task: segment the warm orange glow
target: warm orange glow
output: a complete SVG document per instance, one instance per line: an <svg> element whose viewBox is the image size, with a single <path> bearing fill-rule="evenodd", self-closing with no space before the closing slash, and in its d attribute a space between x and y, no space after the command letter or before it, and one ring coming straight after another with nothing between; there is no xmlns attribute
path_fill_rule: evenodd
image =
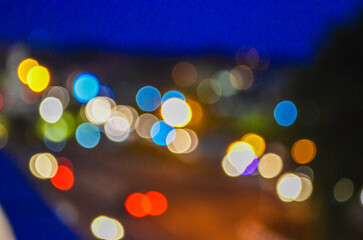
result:
<svg viewBox="0 0 363 240"><path fill-rule="evenodd" d="M313 141L306 139L301 139L294 143L291 150L291 154L294 161L300 164L305 164L311 162L314 158L316 154L316 147Z"/></svg>
<svg viewBox="0 0 363 240"><path fill-rule="evenodd" d="M54 177L51 178L51 181L53 185L57 188L61 190L68 190L73 187L74 182L74 178L73 173L69 168L64 165L60 166L58 166L58 168L57 172Z"/></svg>
<svg viewBox="0 0 363 240"><path fill-rule="evenodd" d="M197 102L191 99L187 99L186 101L189 105L191 109L193 116L189 124L192 125L196 125L202 120L203 114L203 110L200 104Z"/></svg>
<svg viewBox="0 0 363 240"><path fill-rule="evenodd" d="M132 216L137 217L143 217L150 213L151 207L151 203L149 198L145 195L141 193L134 193L130 195L129 195L125 202L125 207L126 209Z"/></svg>
<svg viewBox="0 0 363 240"><path fill-rule="evenodd" d="M166 197L162 194L158 192L154 191L151 191L145 194L149 199L151 203L151 209L149 212L149 214L154 216L163 214L167 209L168 205Z"/></svg>
<svg viewBox="0 0 363 240"><path fill-rule="evenodd" d="M266 144L264 139L260 136L256 134L252 133L247 133L249 134L244 135L241 140L251 145L254 149L254 153L259 157L263 154L266 148Z"/></svg>
<svg viewBox="0 0 363 240"><path fill-rule="evenodd" d="M33 59L29 58L24 60L19 64L17 72L19 78L23 84L28 84L27 81L27 75L30 70L34 67L39 65L37 61Z"/></svg>

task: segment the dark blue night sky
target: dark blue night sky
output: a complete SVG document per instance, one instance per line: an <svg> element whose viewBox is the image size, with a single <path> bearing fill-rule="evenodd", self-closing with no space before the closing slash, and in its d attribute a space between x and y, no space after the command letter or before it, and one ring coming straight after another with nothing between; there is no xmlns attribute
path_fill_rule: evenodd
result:
<svg viewBox="0 0 363 240"><path fill-rule="evenodd" d="M21 41L26 42L32 30L43 27L50 35L49 50L66 51L78 48L95 48L101 50L114 50L140 54L177 54L181 55L198 54L205 52L219 51L226 54L233 54L240 46L255 47L260 53L272 56L280 56L292 59L305 59L313 56L321 41L329 30L337 24L343 24L353 19L358 12L359 1L342 1L338 0L322 1L311 0L299 1L275 1L265 0L243 1L150 1L42 1L0 1L0 43L7 44Z"/></svg>

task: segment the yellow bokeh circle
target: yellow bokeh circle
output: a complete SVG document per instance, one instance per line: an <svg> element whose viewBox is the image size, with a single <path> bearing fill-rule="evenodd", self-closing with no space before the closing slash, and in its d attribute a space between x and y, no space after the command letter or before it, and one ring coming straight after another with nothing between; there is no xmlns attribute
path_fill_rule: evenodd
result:
<svg viewBox="0 0 363 240"><path fill-rule="evenodd" d="M27 82L29 86L30 89L35 92L41 92L46 89L49 84L50 80L50 74L47 68L42 66L36 66L32 68L31 69L27 75Z"/></svg>
<svg viewBox="0 0 363 240"><path fill-rule="evenodd" d="M27 84L27 76L30 70L34 67L39 65L37 61L33 59L29 58L28 58L24 60L19 64L17 72L18 74L18 76L22 83Z"/></svg>

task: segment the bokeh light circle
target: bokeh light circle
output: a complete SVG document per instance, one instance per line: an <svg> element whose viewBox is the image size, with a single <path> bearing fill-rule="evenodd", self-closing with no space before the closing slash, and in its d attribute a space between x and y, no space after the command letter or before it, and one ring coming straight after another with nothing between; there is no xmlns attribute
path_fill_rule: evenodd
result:
<svg viewBox="0 0 363 240"><path fill-rule="evenodd" d="M138 117L138 113L135 108L132 107L127 105L118 105L114 107L113 107L111 111L111 115L112 117L117 116L121 117L127 120L129 124L130 128L130 131L133 131L135 128L135 124L136 120Z"/></svg>
<svg viewBox="0 0 363 240"><path fill-rule="evenodd" d="M84 123L79 126L78 127L76 131L76 139L78 143L82 146L86 148L92 148L96 146L99 143L101 135L99 130L98 127L95 126L89 123Z"/></svg>
<svg viewBox="0 0 363 240"><path fill-rule="evenodd" d="M124 229L120 222L115 219L104 216L99 216L92 221L91 226L91 230L95 237L100 238L98 239L112 240L116 240L120 239L124 237Z"/></svg>
<svg viewBox="0 0 363 240"><path fill-rule="evenodd" d="M165 146L173 141L175 137L175 131L174 127L171 126L166 123L167 122L161 121L157 121L152 127L150 131L150 134L154 142L159 145Z"/></svg>
<svg viewBox="0 0 363 240"><path fill-rule="evenodd" d="M188 132L190 137L191 141L190 147L183 153L187 154L193 152L198 146L199 143L198 136L193 130L189 129L183 129Z"/></svg>
<svg viewBox="0 0 363 240"><path fill-rule="evenodd" d="M231 82L230 79L230 72L226 71L220 71L214 74L213 73L212 82L212 87L216 94L217 94L224 97L228 97L233 95L237 93L238 91L234 87Z"/></svg>
<svg viewBox="0 0 363 240"><path fill-rule="evenodd" d="M29 164L30 164L30 169L34 176L35 176L41 179L47 179L51 178L55 176L58 170L58 163L56 159L52 154L48 153L40 153L42 154L37 154L32 157Z"/></svg>
<svg viewBox="0 0 363 240"><path fill-rule="evenodd" d="M48 87L43 93L43 99L47 98L48 97L54 97L58 99L62 102L63 108L64 109L68 106L70 98L68 90L66 88L58 86L51 86L53 87Z"/></svg>
<svg viewBox="0 0 363 240"><path fill-rule="evenodd" d="M274 111L274 116L277 123L282 126L289 126L295 122L297 115L297 110L295 105L290 101L281 101L276 107Z"/></svg>
<svg viewBox="0 0 363 240"><path fill-rule="evenodd" d="M283 162L281 158L281 157L276 154L272 153L267 153L262 156L259 163L258 169L261 176L267 179L276 177L282 170L283 166Z"/></svg>
<svg viewBox="0 0 363 240"><path fill-rule="evenodd" d="M302 185L300 177L294 174L290 173L286 173L280 177L277 183L276 190L278 195L281 200L285 202L289 202L293 201L296 197L298 197L301 191L302 187Z"/></svg>
<svg viewBox="0 0 363 240"><path fill-rule="evenodd" d="M241 174L237 169L230 161L228 155L225 155L222 161L222 167L226 175L230 176L231 177L236 177L241 175Z"/></svg>
<svg viewBox="0 0 363 240"><path fill-rule="evenodd" d="M184 95L182 93L175 90L171 90L173 91L168 91L168 92L164 94L161 100L161 104L162 104L167 100L171 98L176 98L180 99L184 101L186 101L186 99Z"/></svg>
<svg viewBox="0 0 363 240"><path fill-rule="evenodd" d="M29 58L28 58L24 60L19 64L17 72L19 78L23 84L28 84L27 81L27 76L30 70L34 67L39 65L37 61L33 59Z"/></svg>
<svg viewBox="0 0 363 240"><path fill-rule="evenodd" d="M106 135L111 141L118 142L124 141L129 135L130 133L130 125L128 121L124 118L119 116L114 116L109 119L106 123L104 127L105 133Z"/></svg>
<svg viewBox="0 0 363 240"><path fill-rule="evenodd" d="M220 98L222 94L222 89L218 82L216 82L211 79L206 79L202 81L201 81L198 86L197 89L197 94L200 100L204 103L209 104L213 104L217 102Z"/></svg>
<svg viewBox="0 0 363 240"><path fill-rule="evenodd" d="M191 147L192 141L191 137L188 131L187 131L183 129L176 129L175 132L175 137L173 141L171 143L167 144L168 149L172 152L178 154L184 153Z"/></svg>
<svg viewBox="0 0 363 240"><path fill-rule="evenodd" d="M159 91L159 90L154 87L150 86L145 86L139 90L136 96L136 101L139 108L145 111L149 111L150 112L156 110L159 106L161 102L161 95Z"/></svg>
<svg viewBox="0 0 363 240"><path fill-rule="evenodd" d="M166 197L162 194L156 191L150 191L145 194L145 196L149 198L151 204L151 208L149 212L150 215L155 216L163 214L167 209L168 207L168 205Z"/></svg>
<svg viewBox="0 0 363 240"><path fill-rule="evenodd" d="M316 147L314 142L308 139L303 139L296 141L293 145L291 150L291 154L294 161L300 164L306 164L312 161L314 158L316 154Z"/></svg>
<svg viewBox="0 0 363 240"><path fill-rule="evenodd" d="M95 97L90 100L87 104L85 110L86 117L91 124L99 125L103 124L110 118L111 114L111 109L115 106L115 102L111 99L107 97Z"/></svg>
<svg viewBox="0 0 363 240"><path fill-rule="evenodd" d="M239 90L246 90L250 88L253 83L254 80L253 73L250 68L244 65L239 65L232 69L231 73L230 74L230 80L233 87Z"/></svg>
<svg viewBox="0 0 363 240"><path fill-rule="evenodd" d="M96 97L99 91L99 81L97 77L93 74L85 72L78 75L74 81L73 88L73 92L76 99L79 103L86 103L93 98Z"/></svg>
<svg viewBox="0 0 363 240"><path fill-rule="evenodd" d="M246 176L247 174L248 176L251 171L252 173L257 169L257 165L258 163L252 166L253 169L246 171L251 164L253 163L256 158L256 155L252 152L254 151L250 151L246 150L248 151L240 151L242 152L233 151L227 154L227 157L231 164L235 167L237 171L240 175L246 172Z"/></svg>
<svg viewBox="0 0 363 240"><path fill-rule="evenodd" d="M30 89L35 92L41 92L47 88L49 84L50 80L50 74L47 68L46 68L42 66L34 66L34 67L30 69L27 75L27 83Z"/></svg>
<svg viewBox="0 0 363 240"><path fill-rule="evenodd" d="M248 133L241 138L241 140L249 144L253 147L255 154L259 157L263 154L266 148L266 144L264 139L260 136L256 134L252 133Z"/></svg>
<svg viewBox="0 0 363 240"><path fill-rule="evenodd" d="M135 124L135 128L138 135L143 138L148 139L152 138L151 135L151 129L154 124L160 120L155 116L153 114L147 113L143 113L145 114L142 114L136 119Z"/></svg>
<svg viewBox="0 0 363 240"><path fill-rule="evenodd" d="M60 100L56 98L52 97L46 97L41 103L39 109L40 115L46 122L53 123L57 122L61 117L63 113L63 106Z"/></svg>
<svg viewBox="0 0 363 240"><path fill-rule="evenodd" d="M312 183L310 179L306 177L300 177L301 183L301 190L299 194L294 200L298 202L302 202L308 199L311 195L313 191L313 187Z"/></svg>
<svg viewBox="0 0 363 240"><path fill-rule="evenodd" d="M74 183L74 177L73 173L67 166L63 165L59 166L58 165L58 169L54 177L51 178L51 181L54 187L61 190L67 190L71 189Z"/></svg>
<svg viewBox="0 0 363 240"><path fill-rule="evenodd" d="M135 217L143 217L149 214L151 210L151 202L149 198L145 195L141 193L134 193L130 195L126 199L125 203L125 207L128 213Z"/></svg>
<svg viewBox="0 0 363 240"><path fill-rule="evenodd" d="M334 197L337 202L344 202L350 199L353 194L354 190L354 185L352 181L350 179L346 178L342 178L335 184L333 194L334 192Z"/></svg>
<svg viewBox="0 0 363 240"><path fill-rule="evenodd" d="M198 74L196 69L191 63L187 62L181 62L177 64L176 64L173 69L172 72L172 76L174 81L176 85L183 87L188 87L192 85L196 81L197 77Z"/></svg>
<svg viewBox="0 0 363 240"><path fill-rule="evenodd" d="M192 117L192 113L190 108L188 104L184 101L178 98L170 98L163 103L161 113L166 123L172 126L178 127L182 127L188 124L190 121Z"/></svg>

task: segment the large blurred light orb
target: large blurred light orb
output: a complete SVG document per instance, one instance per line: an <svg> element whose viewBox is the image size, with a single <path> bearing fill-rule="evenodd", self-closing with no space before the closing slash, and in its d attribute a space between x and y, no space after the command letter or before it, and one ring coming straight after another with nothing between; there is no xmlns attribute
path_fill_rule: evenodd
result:
<svg viewBox="0 0 363 240"><path fill-rule="evenodd" d="M197 77L198 74L196 69L191 63L187 62L181 62L177 64L176 64L173 69L172 72L172 76L174 81L176 85L183 87L188 87L192 85L196 81Z"/></svg>
<svg viewBox="0 0 363 240"><path fill-rule="evenodd" d="M353 194L354 190L354 186L353 182L350 179L346 178L342 178L344 179L341 179L335 184L333 193L336 200L336 201L340 202L344 202L350 199Z"/></svg>
<svg viewBox="0 0 363 240"><path fill-rule="evenodd" d="M222 167L226 175L230 176L231 177L236 177L241 175L240 171L238 171L237 167L234 166L230 161L228 155L225 155L222 161Z"/></svg>
<svg viewBox="0 0 363 240"><path fill-rule="evenodd" d="M153 125L151 129L150 134L154 142L159 145L165 146L173 141L175 137L175 128L169 125L166 122L162 121L158 121Z"/></svg>
<svg viewBox="0 0 363 240"><path fill-rule="evenodd" d="M138 113L135 108L132 107L127 105L117 105L111 109L111 116L118 116L123 118L127 120L129 124L130 128L130 131L133 131L135 128L135 123L138 117Z"/></svg>
<svg viewBox="0 0 363 240"><path fill-rule="evenodd" d="M218 82L216 82L211 79L206 79L202 81L201 81L198 86L197 89L197 94L200 100L204 103L209 104L213 104L217 102L220 98L222 94L222 89Z"/></svg>
<svg viewBox="0 0 363 240"><path fill-rule="evenodd" d="M153 114L147 113L143 113L145 114L142 114L136 119L135 124L135 128L138 135L143 138L148 139L152 138L151 135L151 129L154 124L160 120L155 116Z"/></svg>
<svg viewBox="0 0 363 240"><path fill-rule="evenodd" d="M115 102L111 99L107 97L95 97L90 100L87 104L85 109L85 113L88 120L90 122L96 125L100 125L103 124L110 118L111 114L111 109L115 106Z"/></svg>
<svg viewBox="0 0 363 240"><path fill-rule="evenodd" d="M283 162L281 158L281 157L276 154L272 153L267 153L260 158L260 161L258 167L259 172L261 176L268 179L276 177L282 170L283 166Z"/></svg>
<svg viewBox="0 0 363 240"><path fill-rule="evenodd" d="M259 163L259 160L257 156L255 155L254 154L254 159L252 161L246 168L243 172L242 175L245 176L251 175L255 173L257 171Z"/></svg>
<svg viewBox="0 0 363 240"><path fill-rule="evenodd" d="M68 106L70 98L68 90L66 88L58 86L54 86L47 88L43 93L42 97L44 98L42 99L49 97L54 97L58 99L62 102L63 108L64 109Z"/></svg>
<svg viewBox="0 0 363 240"><path fill-rule="evenodd" d="M53 123L57 122L61 117L63 112L63 106L60 100L56 98L52 97L46 97L41 103L39 109L40 115L46 122Z"/></svg>
<svg viewBox="0 0 363 240"><path fill-rule="evenodd" d="M253 73L250 68L244 65L239 65L232 69L231 73L230 74L230 80L233 87L239 90L246 90L250 88L253 83L254 80Z"/></svg>
<svg viewBox="0 0 363 240"><path fill-rule="evenodd" d="M114 99L114 93L111 87L108 86L102 83L101 83L99 87L99 91L98 96L102 96L107 97L113 99Z"/></svg>
<svg viewBox="0 0 363 240"><path fill-rule="evenodd" d="M303 139L296 141L293 145L291 150L291 154L294 161L300 164L306 164L312 161L314 158L316 154L316 147L314 142L308 139Z"/></svg>
<svg viewBox="0 0 363 240"><path fill-rule="evenodd" d="M297 110L294 104L290 101L281 101L276 107L274 111L274 115L275 119L279 125L284 126L289 126L295 122L297 115Z"/></svg>
<svg viewBox="0 0 363 240"><path fill-rule="evenodd" d="M259 157L263 154L266 148L266 144L264 139L260 136L256 134L252 133L248 133L241 138L241 140L249 144L253 147L255 154Z"/></svg>
<svg viewBox="0 0 363 240"><path fill-rule="evenodd" d="M220 95L224 97L228 97L233 95L237 93L237 92L236 88L234 88L230 80L230 72L226 71L220 71L216 73L215 73L212 78L213 79L212 83L212 87L216 94Z"/></svg>
<svg viewBox="0 0 363 240"><path fill-rule="evenodd" d="M171 132L171 134L175 134L174 140L171 143L167 144L168 149L172 152L177 154L181 154L186 152L191 146L192 142L189 132L183 129L176 129L175 132Z"/></svg>
<svg viewBox="0 0 363 240"><path fill-rule="evenodd" d="M188 132L190 137L191 141L190 147L183 153L187 154L193 152L198 146L199 143L198 136L193 130L189 129L183 129Z"/></svg>
<svg viewBox="0 0 363 240"><path fill-rule="evenodd" d="M43 66L34 66L34 67L30 69L27 75L27 83L30 89L35 92L41 92L47 88L49 84L50 80L50 74L47 68Z"/></svg>
<svg viewBox="0 0 363 240"><path fill-rule="evenodd" d="M33 175L38 178L43 179L48 179L54 177L56 173L58 170L58 163L56 159L52 154L48 153L39 153L41 154L36 154L32 156L29 163L29 167Z"/></svg>
<svg viewBox="0 0 363 240"><path fill-rule="evenodd" d="M301 191L302 187L302 185L300 177L294 174L290 173L285 173L287 174L282 175L279 179L276 187L277 193L280 199L285 202L289 202L293 201L296 197L298 197Z"/></svg>
<svg viewBox="0 0 363 240"><path fill-rule="evenodd" d="M33 59L29 58L28 58L24 60L19 64L17 72L19 78L23 84L28 84L27 81L27 76L29 71L34 67L39 65L37 61Z"/></svg>
<svg viewBox="0 0 363 240"><path fill-rule="evenodd" d="M294 200L298 202L302 202L308 199L311 195L313 191L313 187L312 182L309 178L302 176L304 177L300 177L301 183L301 190L299 194Z"/></svg>
<svg viewBox="0 0 363 240"><path fill-rule="evenodd" d="M228 153L227 157L231 164L235 167L239 174L243 174L247 169L253 162L255 160L256 156L252 151L243 151L241 152L232 152ZM257 165L255 168L256 171L257 167Z"/></svg>
<svg viewBox="0 0 363 240"><path fill-rule="evenodd" d="M62 141L56 142L52 141L45 136L44 137L43 139L44 143L48 149L54 152L59 152L63 150L66 145L66 139L65 139Z"/></svg>
<svg viewBox="0 0 363 240"><path fill-rule="evenodd" d="M104 126L105 133L106 135L111 141L118 142L124 141L129 135L130 133L130 125L128 121L124 118L119 116L114 116L109 119Z"/></svg>
<svg viewBox="0 0 363 240"><path fill-rule="evenodd" d="M99 216L92 221L91 226L91 230L95 237L100 238L98 239L116 240L120 239L124 237L124 229L120 222L115 219L104 216Z"/></svg>
<svg viewBox="0 0 363 240"><path fill-rule="evenodd" d="M74 81L73 86L73 92L76 99L79 103L86 103L93 98L96 97L99 92L99 81L97 77L93 74L85 72L78 75Z"/></svg>
<svg viewBox="0 0 363 240"><path fill-rule="evenodd" d="M159 106L161 102L161 95L159 91L159 90L154 87L150 86L145 86L139 90L136 96L136 101L138 105L142 110L150 112L156 110Z"/></svg>
<svg viewBox="0 0 363 240"><path fill-rule="evenodd" d="M55 175L51 178L51 182L53 185L55 187L60 190L67 190L71 189L74 183L74 176L72 170L67 167L68 166L62 165L57 167L59 168L58 169Z"/></svg>
<svg viewBox="0 0 363 240"><path fill-rule="evenodd" d="M134 193L130 195L126 199L125 203L125 207L128 213L135 217L144 217L149 214L152 206L151 207L151 202L149 198L144 194L140 193Z"/></svg>
<svg viewBox="0 0 363 240"><path fill-rule="evenodd" d="M184 101L178 98L172 98L167 100L162 104L162 108L161 113L166 123L172 126L178 127L182 127L188 124L190 121L192 117L192 113L190 108L188 104Z"/></svg>
<svg viewBox="0 0 363 240"><path fill-rule="evenodd" d="M166 100L173 98L177 98L180 99L184 101L186 101L185 97L182 93L175 90L171 90L173 91L169 91L163 95L161 102L162 105Z"/></svg>
<svg viewBox="0 0 363 240"><path fill-rule="evenodd" d="M98 127L95 126L90 123L84 123L79 126L78 127L76 131L76 139L78 143L82 146L86 148L92 148L96 146L99 143L101 135L99 130Z"/></svg>
<svg viewBox="0 0 363 240"><path fill-rule="evenodd" d="M159 192L155 191L150 191L145 194L145 196L149 198L151 204L151 208L149 212L150 215L155 216L163 214L166 210L167 210L168 206L167 200L165 196Z"/></svg>

